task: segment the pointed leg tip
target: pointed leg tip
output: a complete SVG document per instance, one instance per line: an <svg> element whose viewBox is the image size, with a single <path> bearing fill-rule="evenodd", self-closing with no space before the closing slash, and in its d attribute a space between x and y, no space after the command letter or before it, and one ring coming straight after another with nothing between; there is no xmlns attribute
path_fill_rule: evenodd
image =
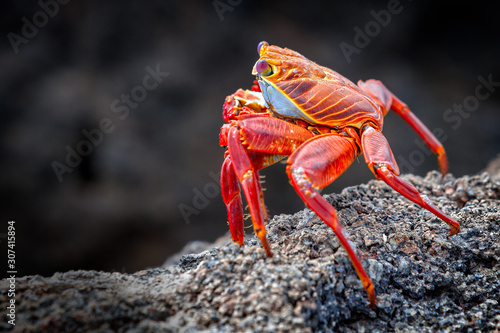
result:
<svg viewBox="0 0 500 333"><path fill-rule="evenodd" d="M267 257L269 258L273 257L273 255L269 245L266 240L265 244L264 242L263 245L263 246L265 250Z"/></svg>
<svg viewBox="0 0 500 333"><path fill-rule="evenodd" d="M455 235L459 233L460 231L460 226L458 225L459 226L454 227L456 226L450 228L450 232L448 237L454 236Z"/></svg>
<svg viewBox="0 0 500 333"><path fill-rule="evenodd" d="M461 230L461 228L459 222L449 217L449 221L445 221L450 225L450 231L448 237L454 236L454 235L458 234Z"/></svg>
<svg viewBox="0 0 500 333"><path fill-rule="evenodd" d="M442 153L438 153L438 157L439 165L441 173L441 183L448 172L448 163L446 153L445 155L444 150Z"/></svg>
<svg viewBox="0 0 500 333"><path fill-rule="evenodd" d="M369 304L370 308L374 309L377 307L376 302L376 296L374 290L373 284L371 284L366 288L367 292L369 301Z"/></svg>
<svg viewBox="0 0 500 333"><path fill-rule="evenodd" d="M263 229L258 228L254 230L256 231L257 236L260 240L263 247L266 253L267 257L273 257L270 246L267 240L265 230Z"/></svg>
<svg viewBox="0 0 500 333"><path fill-rule="evenodd" d="M241 247L244 245L244 236L243 232L239 231L231 230L231 228L230 227L231 234L231 238L234 243Z"/></svg>
<svg viewBox="0 0 500 333"><path fill-rule="evenodd" d="M441 172L441 177L440 181L442 184L447 173L444 173L442 170Z"/></svg>

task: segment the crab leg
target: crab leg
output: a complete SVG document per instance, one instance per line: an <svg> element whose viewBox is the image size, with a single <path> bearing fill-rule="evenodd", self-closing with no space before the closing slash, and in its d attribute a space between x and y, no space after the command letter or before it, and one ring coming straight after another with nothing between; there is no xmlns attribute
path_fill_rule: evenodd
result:
<svg viewBox="0 0 500 333"><path fill-rule="evenodd" d="M238 180L234 171L230 157L227 155L224 161L221 172L221 181L222 197L227 209L229 228L234 242L241 246L243 245L244 233L243 208L240 192L240 187L238 183Z"/></svg>
<svg viewBox="0 0 500 333"><path fill-rule="evenodd" d="M460 226L458 222L450 217L434 206L427 196L421 195L414 186L398 177L399 171L395 160L389 145L386 139L380 131L370 126L366 126L363 130L361 138L362 144L362 148L366 163L377 178L381 179L395 190L415 203L428 210L450 225L450 236L457 234L460 230Z"/></svg>
<svg viewBox="0 0 500 333"><path fill-rule="evenodd" d="M292 185L310 209L314 211L333 231L346 251L362 283L368 294L369 301L371 306L374 307L376 302L373 284L362 266L360 261L354 250L351 246L338 219L335 209L319 194L318 190L324 187L336 179L339 175L345 171L356 157L358 153L358 149L354 139L334 134L325 134L311 139L304 145L295 151L288 159L287 173Z"/></svg>
<svg viewBox="0 0 500 333"><path fill-rule="evenodd" d="M267 218L258 171L259 170L280 160L285 156L291 154L295 148L310 138L312 134L302 127L265 115L248 115L236 121L229 127L224 125L221 131L222 138L221 143L228 146L228 151L221 175L221 187L228 185L228 189L223 190L224 201L227 207L230 227L233 239L238 244L243 245L243 230L242 210L238 203L239 189L235 182L236 178L240 183L247 201L252 219L254 229L269 257L273 256L266 238L264 222Z"/></svg>
<svg viewBox="0 0 500 333"><path fill-rule="evenodd" d="M234 170L232 161L227 153L221 172L221 179L222 197L227 209L228 218L228 222L232 238L234 242L241 246L243 245L244 235L243 206L241 196L241 190ZM272 162L281 160L285 156L265 154L253 152L249 152L249 157L255 170L259 170L260 169L268 164L271 159ZM264 221L268 220L268 216L264 201L262 190L260 181L258 183L258 187L257 191L259 195L262 215ZM257 181L260 177L257 171L255 171Z"/></svg>
<svg viewBox="0 0 500 333"><path fill-rule="evenodd" d="M391 109L403 118L417 133L426 143L435 154L437 154L440 168L443 177L448 171L448 166L446 154L443 146L434 135L421 121L418 117L413 114L405 103L404 103L390 91L378 80L368 80L365 82L359 80L358 85L381 105L385 108L384 115Z"/></svg>
<svg viewBox="0 0 500 333"><path fill-rule="evenodd" d="M235 174L241 185L249 206L249 208L255 232L260 240L266 252L267 256L271 257L272 255L269 245L267 241L264 223L264 214L261 203L261 192L258 174L254 168L248 155L240 139L239 130L237 127L231 127L229 131L228 140L228 149L232 162L233 167Z"/></svg>

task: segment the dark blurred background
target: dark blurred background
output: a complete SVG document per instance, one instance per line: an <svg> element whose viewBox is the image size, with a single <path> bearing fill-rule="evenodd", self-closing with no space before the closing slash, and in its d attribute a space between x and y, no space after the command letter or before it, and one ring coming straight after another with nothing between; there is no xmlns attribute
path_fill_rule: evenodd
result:
<svg viewBox="0 0 500 333"><path fill-rule="evenodd" d="M212 176L219 172L225 151L217 145L224 97L241 88L250 88L253 78L250 71L258 57L256 47L261 40L298 51L319 64L332 68L355 82L360 79L377 78L408 104L430 129L441 128L447 137L444 143L449 159L451 172L456 176L478 173L500 150L500 86L490 86L494 91L477 105L473 103L479 76L500 82L500 46L497 8L475 2L464 5L432 1L402 1L393 8L394 1L347 2L261 1L71 1L64 5L54 0L5 2L1 11L0 88L0 232L4 250L8 220L16 220L16 263L19 274L50 274L71 269L94 269L132 272L142 268L161 265L167 257L192 240L215 240L227 232L226 211ZM436 159L420 146L416 134L396 115L388 114L384 130L398 161L409 161L401 170L422 175L438 167ZM283 165L278 164L262 172L266 177L266 199L271 214L295 212L305 207L288 182ZM362 158L324 192L339 192L345 187L373 179ZM355 47L356 27L365 32L367 25L372 36L347 60L339 46L344 42ZM92 137L99 145L85 146L84 130L95 133L103 120L114 129L109 133ZM144 90L143 79L154 70L165 72L154 89ZM72 168L66 163L67 147L88 154ZM389 18L380 14L384 24L376 23L374 13L390 9L398 12ZM461 114L446 110L468 101L470 111ZM60 167L61 179L55 174L54 165ZM128 103L119 99L132 96ZM156 80L147 79L150 87Z"/></svg>

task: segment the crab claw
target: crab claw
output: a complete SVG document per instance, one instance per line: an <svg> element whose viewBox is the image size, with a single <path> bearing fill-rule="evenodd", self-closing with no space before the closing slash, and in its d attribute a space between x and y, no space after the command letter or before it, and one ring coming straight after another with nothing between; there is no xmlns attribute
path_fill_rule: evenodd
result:
<svg viewBox="0 0 500 333"><path fill-rule="evenodd" d="M235 93L226 97L223 107L223 118L226 122L230 122L232 120L236 120L240 116L247 114L251 114L258 113L267 112L266 104L259 89L259 91L254 91L238 89Z"/></svg>
<svg viewBox="0 0 500 333"><path fill-rule="evenodd" d="M229 122L231 118L233 118L235 108L238 106L238 102L235 100L234 95L235 95L240 91L237 91L237 93L226 97L226 99L223 106L223 117L224 121Z"/></svg>

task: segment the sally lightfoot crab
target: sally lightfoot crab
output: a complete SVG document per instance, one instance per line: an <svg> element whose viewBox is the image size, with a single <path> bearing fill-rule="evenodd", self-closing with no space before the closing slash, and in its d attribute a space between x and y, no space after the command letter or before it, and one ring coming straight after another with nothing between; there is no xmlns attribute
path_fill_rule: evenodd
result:
<svg viewBox="0 0 500 333"><path fill-rule="evenodd" d="M377 80L359 81L357 85L330 69L316 64L295 51L261 42L258 46L259 59L254 66L252 72L257 78L251 91L241 89L226 98L223 108L223 118L227 123L222 126L220 134L220 145L227 148L221 174L222 196L227 208L229 228L234 242L243 246L244 229L241 187L247 201L254 229L268 256L272 256L271 248L267 241L264 223L268 218L260 182L259 170L288 157L286 171L292 185L302 199L333 231L346 251L367 293L370 305L375 307L376 299L373 284L345 235L334 208L319 194L319 190L331 183L346 170L358 155L363 154L367 164L376 177L410 200L433 213L450 225L450 237L460 231L459 223L436 207L425 195L421 195L414 186L398 177L399 169L388 142L382 133L383 117L391 110L397 113L418 133L437 156L443 177L447 172L447 160L443 146L421 121L412 113L408 107Z"/></svg>

